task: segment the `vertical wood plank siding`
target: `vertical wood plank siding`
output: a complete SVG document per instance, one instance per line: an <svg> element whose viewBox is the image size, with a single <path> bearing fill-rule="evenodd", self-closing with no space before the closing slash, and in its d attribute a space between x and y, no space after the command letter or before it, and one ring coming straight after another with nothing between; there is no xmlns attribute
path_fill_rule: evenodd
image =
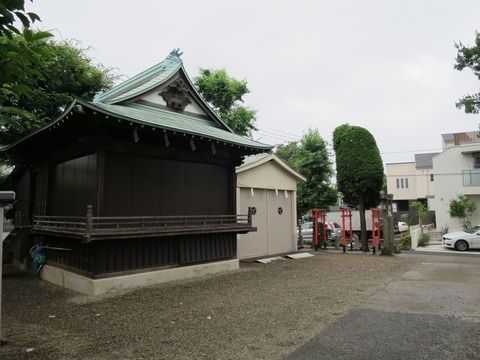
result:
<svg viewBox="0 0 480 360"><path fill-rule="evenodd" d="M71 250L52 250L46 249L45 252L48 262L52 262L59 265L63 268L71 269L74 271L82 273L92 273L93 269L92 247L87 246L79 241L70 239L52 237L52 238L43 238L48 247L54 247L67 249Z"/></svg>
<svg viewBox="0 0 480 360"><path fill-rule="evenodd" d="M68 248L72 251L46 250L47 261L72 271L84 274L86 273L92 277L99 275L111 274L128 271L166 266L185 265L208 261L232 258L236 258L236 235L229 233L221 233L217 234L205 234L169 237L128 239L122 239L99 241L86 244L76 240L53 237L44 238L50 247Z"/></svg>
<svg viewBox="0 0 480 360"><path fill-rule="evenodd" d="M104 194L102 209L102 216L136 216L147 215L161 216L184 215L201 215L208 214L212 215L231 214L230 199L229 167L219 165L170 160L129 154L106 152Z"/></svg>
<svg viewBox="0 0 480 360"><path fill-rule="evenodd" d="M38 183L49 180L48 185L49 194L47 215L56 215L85 216L86 205L93 205L93 213L99 216L161 216L184 215L226 215L235 213L235 169L233 165L224 165L159 158L151 156L100 150L99 152L52 164L48 173L39 173ZM75 272L93 277L115 275L115 273L167 266L178 266L236 257L236 233L212 233L210 234L184 235L147 238L114 239L83 243L79 240L50 236L44 236L45 243L52 247L68 248L72 251L48 250L47 261Z"/></svg>
<svg viewBox="0 0 480 360"><path fill-rule="evenodd" d="M96 206L96 186L97 158L96 154L89 155L59 163L52 166L51 180L50 184L51 196L49 206L49 215L57 215L68 214L72 216L81 216L85 214L86 205L92 204L95 212Z"/></svg>
<svg viewBox="0 0 480 360"><path fill-rule="evenodd" d="M34 215L46 215L47 213L48 192L49 172L48 163L43 163L39 168L36 184L37 188L36 189L36 198L29 200L36 205L34 205Z"/></svg>
<svg viewBox="0 0 480 360"><path fill-rule="evenodd" d="M236 257L236 235L224 233L222 234L208 234L193 236L186 236L181 238L180 245L180 264L188 264L198 262L221 259L225 258Z"/></svg>

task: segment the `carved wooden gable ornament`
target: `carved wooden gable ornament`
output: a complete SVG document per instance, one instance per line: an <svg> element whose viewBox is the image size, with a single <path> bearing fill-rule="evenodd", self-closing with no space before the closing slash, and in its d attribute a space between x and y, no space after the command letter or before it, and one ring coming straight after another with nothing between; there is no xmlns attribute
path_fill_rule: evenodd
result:
<svg viewBox="0 0 480 360"><path fill-rule="evenodd" d="M191 101L185 94L185 92L189 92L189 88L186 85L182 79L177 79L174 83L170 84L169 90L159 93L163 98L167 104L167 106L178 110L184 110L187 105L191 103Z"/></svg>

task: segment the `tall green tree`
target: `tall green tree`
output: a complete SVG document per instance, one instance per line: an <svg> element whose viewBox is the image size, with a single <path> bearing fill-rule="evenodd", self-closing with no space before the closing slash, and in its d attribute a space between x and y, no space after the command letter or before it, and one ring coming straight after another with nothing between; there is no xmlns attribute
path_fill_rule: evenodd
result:
<svg viewBox="0 0 480 360"><path fill-rule="evenodd" d="M194 78L194 83L203 97L219 115L224 122L237 134L245 136L251 136L253 130L256 130L254 124L257 111L241 105L244 96L250 92L248 88L246 80L238 80L228 75L225 69L216 70L200 68L200 75Z"/></svg>
<svg viewBox="0 0 480 360"><path fill-rule="evenodd" d="M35 121L34 115L27 111L6 101L8 99L17 98L21 96L27 97L31 97L33 93L33 89L23 82L26 77L33 78L41 78L42 74L32 67L38 56L46 55L42 40L54 35L47 32L38 31L34 33L30 28L31 24L41 19L35 13L25 12L24 6L25 0L5 0L0 3L0 128L25 119L29 121ZM16 23L22 24L23 29L17 28Z"/></svg>
<svg viewBox="0 0 480 360"><path fill-rule="evenodd" d="M375 139L369 131L361 127L345 124L339 126L334 130L333 137L333 146L336 156L337 186L343 197L344 202L350 206L358 208L360 216L362 251L368 251L368 242L366 228L365 209L380 205L380 193L384 179L384 170L382 160Z"/></svg>
<svg viewBox="0 0 480 360"><path fill-rule="evenodd" d="M44 39L36 42L43 48L43 53L34 53L29 68L40 75L35 77L28 73L18 77L17 82L31 89L35 89L35 97L28 94L14 94L5 90L2 95L3 106L19 108L34 116L26 118L20 114L13 117L15 121L9 121L4 124L4 131L0 132L0 144L8 144L54 119L61 114L65 106L73 100L75 96L91 100L97 91L103 91L111 87L116 77L111 69L107 69L100 65L95 65L87 54L87 49L80 47L78 43L63 41L58 42ZM18 44L24 41L19 35L15 35L10 39L0 39L0 44ZM9 83L3 85L3 90L9 89Z"/></svg>
<svg viewBox="0 0 480 360"><path fill-rule="evenodd" d="M277 145L275 152L277 156L283 160L288 166L300 173L302 172L297 167L296 163L299 157L300 151L300 141L293 141L288 143L284 144Z"/></svg>
<svg viewBox="0 0 480 360"><path fill-rule="evenodd" d="M305 177L308 181L299 183L297 189L297 212L300 216L313 208L327 208L337 202L337 192L331 183L331 178L333 174L333 165L329 158L329 153L327 149L327 144L320 135L317 129L309 129L299 142L291 142L284 145L277 146L276 154L291 167Z"/></svg>
<svg viewBox="0 0 480 360"><path fill-rule="evenodd" d="M455 62L454 68L460 71L466 68L470 68L480 81L480 33L476 32L475 41L475 45L470 47L466 46L460 42L454 44L457 50L456 64ZM480 110L480 92L473 94L467 94L456 103L457 108L463 108L466 113L478 114Z"/></svg>

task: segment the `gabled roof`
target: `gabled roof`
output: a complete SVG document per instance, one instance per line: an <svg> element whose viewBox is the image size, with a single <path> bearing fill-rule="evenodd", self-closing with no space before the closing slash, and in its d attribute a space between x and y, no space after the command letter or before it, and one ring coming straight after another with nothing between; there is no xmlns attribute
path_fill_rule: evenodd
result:
<svg viewBox="0 0 480 360"><path fill-rule="evenodd" d="M274 154L266 153L259 154L253 155L246 157L242 165L241 165L236 168L236 172L240 173L262 165L263 164L271 161L281 168L282 168L294 177L298 181L306 181L306 178L291 168L284 162L278 157Z"/></svg>
<svg viewBox="0 0 480 360"><path fill-rule="evenodd" d="M116 86L104 93L98 92L92 102L116 105L124 105L140 99L143 95L165 88L176 80L180 80L182 83L181 87L205 112L211 120L219 124L226 129L232 131L208 105L197 91L183 67L183 63L180 57L183 53L179 53L179 49L173 49L165 60Z"/></svg>
<svg viewBox="0 0 480 360"><path fill-rule="evenodd" d="M242 148L254 150L245 153L269 151L273 146L260 143L236 134L227 126L209 106L198 93L185 72L178 49L171 52L167 58L162 62L103 93L97 93L93 101L77 99L67 106L63 114L45 126L19 140L15 143L1 149L0 151L6 151L25 141L41 134L46 130L51 130L73 121L72 116L76 113L84 113L87 108L99 119L115 119L119 122L124 121L146 127L196 136ZM195 105L192 111L169 107L166 102L162 102L162 94L158 91L167 91L180 85L180 90L175 91ZM159 103L155 103L157 98Z"/></svg>
<svg viewBox="0 0 480 360"><path fill-rule="evenodd" d="M173 56L169 55L164 61L146 70L122 83L103 93L97 93L93 101L109 104L117 104L135 97L154 88L168 80L182 68L183 64L179 57L174 58Z"/></svg>

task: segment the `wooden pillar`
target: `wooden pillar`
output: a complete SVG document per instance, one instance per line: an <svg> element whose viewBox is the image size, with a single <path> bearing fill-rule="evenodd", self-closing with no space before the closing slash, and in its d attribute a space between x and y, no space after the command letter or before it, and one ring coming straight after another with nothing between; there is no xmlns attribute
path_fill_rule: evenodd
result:
<svg viewBox="0 0 480 360"><path fill-rule="evenodd" d="M387 194L383 191L381 191L380 196L381 196L382 204L383 229L384 245L380 255L390 255L390 256L394 254L394 247L393 224L393 215L392 211L393 209L392 205L393 199L393 194Z"/></svg>

